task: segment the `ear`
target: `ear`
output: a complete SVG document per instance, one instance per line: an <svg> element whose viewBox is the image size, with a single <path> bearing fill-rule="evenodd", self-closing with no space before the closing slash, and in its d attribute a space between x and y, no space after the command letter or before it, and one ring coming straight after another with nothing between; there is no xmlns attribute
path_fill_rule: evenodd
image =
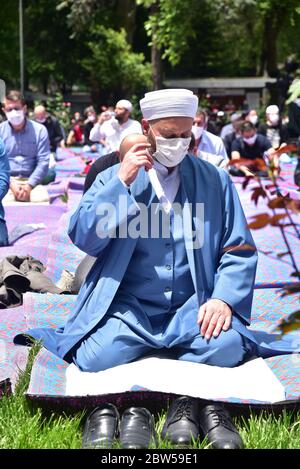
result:
<svg viewBox="0 0 300 469"><path fill-rule="evenodd" d="M149 122L145 119L142 119L141 123L143 131L143 134L147 136L148 136L150 128Z"/></svg>

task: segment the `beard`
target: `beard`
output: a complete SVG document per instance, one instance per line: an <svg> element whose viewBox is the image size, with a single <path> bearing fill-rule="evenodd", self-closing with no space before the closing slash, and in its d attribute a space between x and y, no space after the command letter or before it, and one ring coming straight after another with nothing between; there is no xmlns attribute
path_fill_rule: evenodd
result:
<svg viewBox="0 0 300 469"><path fill-rule="evenodd" d="M124 113L116 115L115 114L115 119L120 123L118 124L123 124L125 121L126 117L125 113L126 115L125 111Z"/></svg>

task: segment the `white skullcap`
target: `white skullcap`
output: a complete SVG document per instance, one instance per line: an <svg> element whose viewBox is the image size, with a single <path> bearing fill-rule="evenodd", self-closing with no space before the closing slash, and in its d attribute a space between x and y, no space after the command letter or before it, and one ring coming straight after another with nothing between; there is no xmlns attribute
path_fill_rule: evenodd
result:
<svg viewBox="0 0 300 469"><path fill-rule="evenodd" d="M233 122L240 119L241 118L241 114L239 113L233 113L230 117L231 122Z"/></svg>
<svg viewBox="0 0 300 469"><path fill-rule="evenodd" d="M130 112L132 111L132 103L128 100L124 99L117 101L116 107L123 108L124 108Z"/></svg>
<svg viewBox="0 0 300 469"><path fill-rule="evenodd" d="M276 105L271 105L266 108L266 112L267 114L274 113L279 113L279 107Z"/></svg>
<svg viewBox="0 0 300 469"><path fill-rule="evenodd" d="M140 100L140 105L143 116L145 119L150 121L155 119L159 119L169 117L189 117L194 118L198 107L198 97L192 93L192 91L185 89L164 89L146 93L144 98Z"/></svg>

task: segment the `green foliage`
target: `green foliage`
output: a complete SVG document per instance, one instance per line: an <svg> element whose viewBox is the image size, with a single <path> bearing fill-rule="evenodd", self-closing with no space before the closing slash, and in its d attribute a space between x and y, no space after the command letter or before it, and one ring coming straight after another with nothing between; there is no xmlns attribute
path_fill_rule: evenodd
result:
<svg viewBox="0 0 300 469"><path fill-rule="evenodd" d="M163 58L168 60L172 65L178 64L183 54L187 50L189 38L195 37L195 32L191 27L191 22L195 13L195 9L201 7L202 1L197 0L162 0L158 1L154 0L137 0L138 4L150 9L149 17L145 24L145 28L148 34L151 38L150 45L154 43L163 50Z"/></svg>
<svg viewBox="0 0 300 469"><path fill-rule="evenodd" d="M300 14L299 0L217 0L117 0L35 0L34 2L24 1L25 63L26 88L52 94L57 88L64 93L71 90L74 85L83 89L92 89L93 98L97 97L95 103L105 100L113 101L116 95L133 92L137 94L151 85L149 77L149 65L144 62L141 53L149 59L151 44L155 44L162 52L164 74L175 77L256 75L276 68L293 52L299 60L300 26ZM1 76L10 88L19 86L19 55L18 0L3 3L0 13L1 28L0 33L0 56ZM116 49L111 42L111 37L120 48L115 60ZM124 33L131 49L124 45ZM105 50L99 50L99 39ZM118 69L123 67L127 69L121 74ZM120 80L113 78L116 72ZM272 37L266 42L269 32ZM124 64L120 59L124 53Z"/></svg>
<svg viewBox="0 0 300 469"><path fill-rule="evenodd" d="M0 77L5 81L8 86L15 88L19 86L19 43L18 20L18 0L12 0L9 2L1 2L0 17L0 22L1 26L0 31Z"/></svg>
<svg viewBox="0 0 300 469"><path fill-rule="evenodd" d="M290 96L287 101L287 105L288 104L294 101L299 97L300 97L300 79L296 79L291 85L289 89L289 92Z"/></svg>
<svg viewBox="0 0 300 469"><path fill-rule="evenodd" d="M150 64L145 63L144 54L132 52L131 48L126 39L126 34L124 28L117 32L111 28L106 28L102 26L97 26L92 29L92 34L91 39L86 43L90 53L82 60L82 65L89 71L92 81L98 81L102 90L108 90L116 95L129 96L133 93L141 92L151 86L151 73Z"/></svg>

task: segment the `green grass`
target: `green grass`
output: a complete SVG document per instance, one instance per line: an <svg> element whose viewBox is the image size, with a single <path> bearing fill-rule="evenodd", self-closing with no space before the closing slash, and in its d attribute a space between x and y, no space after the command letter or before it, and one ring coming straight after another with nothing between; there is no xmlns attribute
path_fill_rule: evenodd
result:
<svg viewBox="0 0 300 469"><path fill-rule="evenodd" d="M72 449L81 448L82 427L84 422L84 411L70 416L62 413L52 413L46 416L40 408L33 408L25 398L24 393L28 386L32 364L39 347L35 345L31 351L26 371L21 375L13 396L3 398L0 402L0 449L19 449L23 448L36 449ZM253 449L295 449L300 448L300 411L296 414L284 411L278 418L266 412L257 416L252 415L249 419L235 421L241 434L246 448ZM156 429L159 436L164 420L164 414L160 414L156 421ZM195 441L190 448L208 448L209 446L206 441ZM173 448L169 441L162 441L158 435L158 448ZM117 442L115 448L119 447Z"/></svg>

